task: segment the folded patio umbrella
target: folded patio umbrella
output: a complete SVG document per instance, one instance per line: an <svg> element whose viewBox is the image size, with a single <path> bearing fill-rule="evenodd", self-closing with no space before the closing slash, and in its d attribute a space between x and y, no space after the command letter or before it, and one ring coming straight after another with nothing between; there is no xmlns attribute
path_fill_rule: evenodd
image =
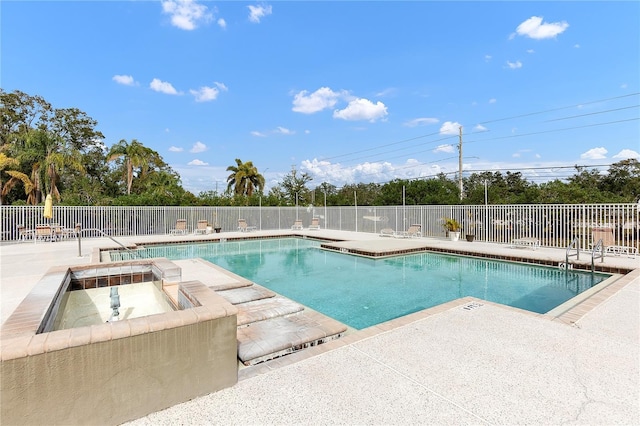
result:
<svg viewBox="0 0 640 426"><path fill-rule="evenodd" d="M43 216L44 218L51 219L53 216L53 202L51 194L49 194L46 196Z"/></svg>

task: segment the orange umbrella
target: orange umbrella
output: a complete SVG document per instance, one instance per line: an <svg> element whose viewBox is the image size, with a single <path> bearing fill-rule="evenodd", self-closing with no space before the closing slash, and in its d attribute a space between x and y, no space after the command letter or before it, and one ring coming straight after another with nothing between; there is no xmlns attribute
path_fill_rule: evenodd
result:
<svg viewBox="0 0 640 426"><path fill-rule="evenodd" d="M51 194L46 195L45 203L43 217L49 219L53 218L53 202Z"/></svg>

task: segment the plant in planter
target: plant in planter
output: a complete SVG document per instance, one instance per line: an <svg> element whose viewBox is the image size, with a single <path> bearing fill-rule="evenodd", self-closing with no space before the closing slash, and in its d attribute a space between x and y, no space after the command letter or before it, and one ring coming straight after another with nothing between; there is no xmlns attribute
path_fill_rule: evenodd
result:
<svg viewBox="0 0 640 426"><path fill-rule="evenodd" d="M210 227L213 222L213 229L216 233L220 233L221 232L221 228L218 223L217 220L217 215L215 212L213 215L213 221L209 223Z"/></svg>
<svg viewBox="0 0 640 426"><path fill-rule="evenodd" d="M475 221L471 212L468 212L468 226L466 232L465 237L468 242L473 242L475 238Z"/></svg>
<svg viewBox="0 0 640 426"><path fill-rule="evenodd" d="M452 218L448 218L444 217L443 220L443 226L448 233L449 237L452 241L458 241L460 235L461 225L456 219Z"/></svg>

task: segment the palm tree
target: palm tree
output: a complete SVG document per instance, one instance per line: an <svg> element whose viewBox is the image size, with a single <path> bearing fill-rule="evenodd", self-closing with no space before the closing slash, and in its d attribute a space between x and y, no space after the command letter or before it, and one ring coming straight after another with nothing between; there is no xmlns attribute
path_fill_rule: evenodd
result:
<svg viewBox="0 0 640 426"><path fill-rule="evenodd" d="M236 163L236 166L230 166L225 170L233 172L227 178L229 192L232 188L235 194L249 197L253 194L254 190L262 191L265 184L265 179L258 171L251 161L243 163L240 159L235 159Z"/></svg>
<svg viewBox="0 0 640 426"><path fill-rule="evenodd" d="M152 150L146 147L135 139L133 139L129 144L124 138L112 147L107 155L107 161L112 161L122 157L125 159L124 176L127 187L127 195L130 195L133 182L135 168L141 168L140 172L143 176L149 168L149 161L152 155Z"/></svg>
<svg viewBox="0 0 640 426"><path fill-rule="evenodd" d="M31 204L38 204L42 199L43 191L47 191L59 202L61 198L58 183L65 168L70 167L80 172L84 172L81 153L76 149L70 146L61 138L45 130L34 130L29 132L26 139L25 148L20 154L18 159L23 163L31 164L31 175L30 180L33 185L26 201ZM26 180L21 178L22 182Z"/></svg>
<svg viewBox="0 0 640 426"><path fill-rule="evenodd" d="M19 181L23 183L26 195L29 195L32 191L34 186L29 176L15 169L19 167L20 163L17 159L9 157L0 151L0 205L4 204L4 200L6 196ZM10 176L6 183L3 184L2 177L1 172L3 172Z"/></svg>

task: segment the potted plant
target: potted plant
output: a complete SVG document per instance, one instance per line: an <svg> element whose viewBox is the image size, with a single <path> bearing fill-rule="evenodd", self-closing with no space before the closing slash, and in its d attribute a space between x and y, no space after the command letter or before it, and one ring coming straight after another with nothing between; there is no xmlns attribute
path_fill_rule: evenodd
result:
<svg viewBox="0 0 640 426"><path fill-rule="evenodd" d="M470 213L469 211L468 216L469 217L467 230L465 236L465 237L468 242L473 242L475 238L475 222L473 216L471 212Z"/></svg>
<svg viewBox="0 0 640 426"><path fill-rule="evenodd" d="M221 228L218 223L217 220L217 215L215 212L213 215L213 231L214 229L215 233L219 233L221 232Z"/></svg>
<svg viewBox="0 0 640 426"><path fill-rule="evenodd" d="M458 241L460 236L460 232L461 226L457 220L453 218L443 218L444 222L443 221L443 226L448 233L449 237L452 241Z"/></svg>

